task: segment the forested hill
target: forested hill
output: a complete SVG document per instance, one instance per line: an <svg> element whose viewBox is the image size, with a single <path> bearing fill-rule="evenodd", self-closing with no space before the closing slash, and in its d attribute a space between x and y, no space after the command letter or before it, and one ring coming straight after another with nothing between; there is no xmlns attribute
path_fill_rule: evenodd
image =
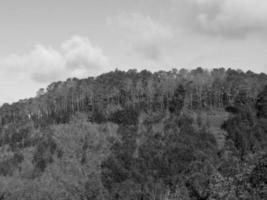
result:
<svg viewBox="0 0 267 200"><path fill-rule="evenodd" d="M130 70L126 72L117 70L95 77L84 79L74 78L50 84L46 89L40 89L35 97L10 104L4 104L0 109L0 200L23 199L31 200L40 199L85 200L92 199L127 200L208 199L266 199L267 193L267 75L222 68L208 71L200 68L189 71L185 69L155 72Z"/></svg>
<svg viewBox="0 0 267 200"><path fill-rule="evenodd" d="M118 70L95 77L90 77L86 79L79 79L73 78L63 82L55 82L51 84L45 89L40 89L37 93L37 97L20 101L11 105L5 104L0 108L0 121L2 126L6 124L30 120L34 122L36 126L58 123L67 123L72 115L78 112L86 112L92 119L92 121L99 121L108 120L115 111L129 107L133 107L139 110L152 111L161 111L167 109L174 94L176 89L185 90L181 93L184 103L184 108L194 110L224 109L225 107L233 104L238 98L247 103L255 103L258 95L267 83L267 74L256 74L249 71L245 73L241 71L237 71L230 69L226 70L222 68L209 71L198 68L191 71L183 69L179 71L175 70L169 71L161 71L154 73L145 70L140 72L134 70L130 70L126 72Z"/></svg>

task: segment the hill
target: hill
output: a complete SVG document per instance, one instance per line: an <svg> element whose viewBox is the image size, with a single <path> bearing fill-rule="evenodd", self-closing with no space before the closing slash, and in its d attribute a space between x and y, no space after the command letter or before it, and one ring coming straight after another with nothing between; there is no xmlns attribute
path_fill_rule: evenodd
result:
<svg viewBox="0 0 267 200"><path fill-rule="evenodd" d="M95 77L84 79L74 78L50 84L46 89L40 89L35 97L11 104L4 104L0 109L0 200L25 199L78 199L127 199L131 200L170 199L265 199L267 179L266 175L267 137L267 75L222 68L209 71L199 68L190 71L186 69L154 72L130 70L126 72L117 70Z"/></svg>

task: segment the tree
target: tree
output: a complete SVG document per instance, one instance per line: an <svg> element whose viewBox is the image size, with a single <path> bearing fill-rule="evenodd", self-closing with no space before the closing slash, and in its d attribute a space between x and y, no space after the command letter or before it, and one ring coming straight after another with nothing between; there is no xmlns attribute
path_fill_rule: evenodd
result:
<svg viewBox="0 0 267 200"><path fill-rule="evenodd" d="M169 111L176 114L177 115L179 115L184 105L185 91L183 86L181 85L180 85L175 89L174 94L169 104Z"/></svg>
<svg viewBox="0 0 267 200"><path fill-rule="evenodd" d="M256 105L257 113L258 117L265 118L267 118L267 84L264 88L264 89L258 96L256 101Z"/></svg>

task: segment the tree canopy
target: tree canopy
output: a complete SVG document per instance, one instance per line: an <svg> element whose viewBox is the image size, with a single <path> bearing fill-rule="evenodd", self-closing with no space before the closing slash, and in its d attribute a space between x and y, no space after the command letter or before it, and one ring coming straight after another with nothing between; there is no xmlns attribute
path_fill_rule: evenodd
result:
<svg viewBox="0 0 267 200"><path fill-rule="evenodd" d="M154 72L133 70L125 71L116 70L99 76L82 79L75 78L52 83L47 88L38 90L36 97L19 101L12 104L4 104L0 109L0 200L40 200L87 200L91 199L102 200L163 200L167 199L194 200L266 199L267 115L267 75L222 68L208 71L200 67L191 71L186 69Z"/></svg>

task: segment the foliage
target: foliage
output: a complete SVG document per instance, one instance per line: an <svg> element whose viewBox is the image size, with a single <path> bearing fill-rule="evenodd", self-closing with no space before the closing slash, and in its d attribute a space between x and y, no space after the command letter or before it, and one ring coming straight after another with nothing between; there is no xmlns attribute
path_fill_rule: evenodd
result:
<svg viewBox="0 0 267 200"><path fill-rule="evenodd" d="M155 72L131 70L126 72L117 70L95 77L80 79L75 78L52 83L45 89L38 90L36 97L19 101L10 105L5 103L0 109L0 200L33 200L37 199L48 200L86 200L90 199L107 200L198 200L205 199L210 200L251 199L260 200L266 198L267 108L267 75L221 68L210 71L200 68L189 71L185 69Z"/></svg>

